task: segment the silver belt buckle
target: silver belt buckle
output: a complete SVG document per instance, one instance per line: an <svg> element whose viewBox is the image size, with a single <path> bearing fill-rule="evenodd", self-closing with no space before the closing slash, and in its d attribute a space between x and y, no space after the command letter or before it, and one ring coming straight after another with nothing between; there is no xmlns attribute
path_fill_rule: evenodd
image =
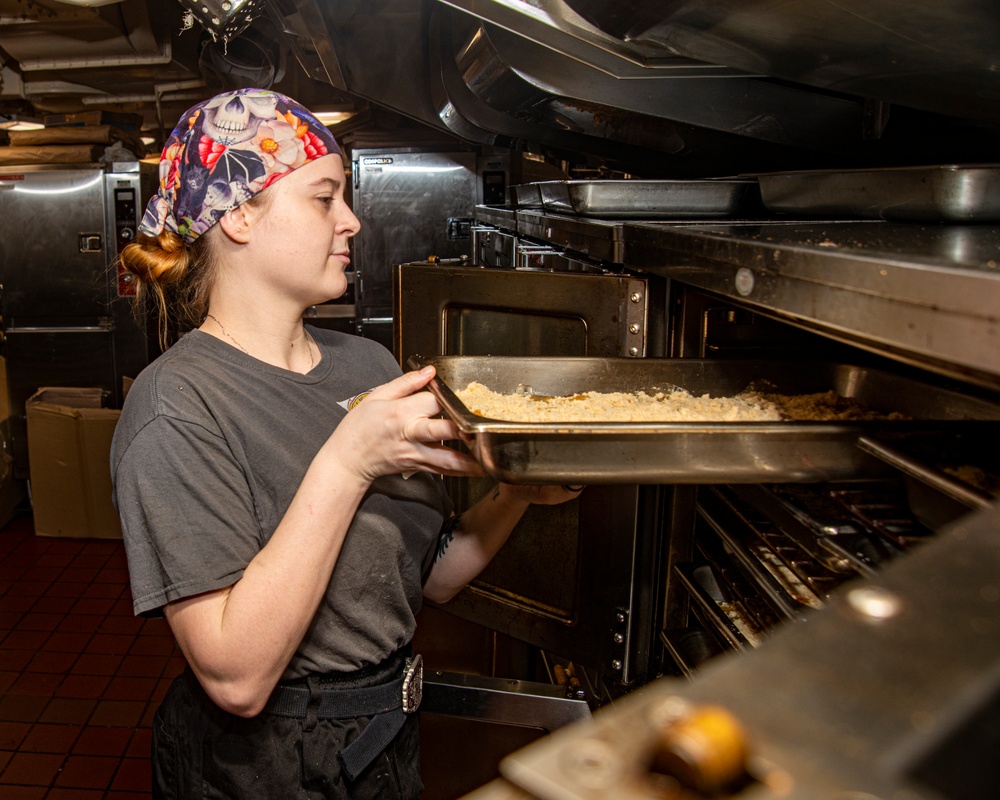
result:
<svg viewBox="0 0 1000 800"><path fill-rule="evenodd" d="M406 658L402 687L402 710L407 714L415 712L419 707L422 697L422 657L419 653L410 658Z"/></svg>

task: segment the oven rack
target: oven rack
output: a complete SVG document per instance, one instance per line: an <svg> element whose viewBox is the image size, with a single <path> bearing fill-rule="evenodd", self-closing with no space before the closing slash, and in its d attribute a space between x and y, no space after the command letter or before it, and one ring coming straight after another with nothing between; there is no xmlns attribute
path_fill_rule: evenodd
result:
<svg viewBox="0 0 1000 800"><path fill-rule="evenodd" d="M692 675L700 662L721 652L756 648L783 621L802 621L826 603L831 593L848 581L871 573L888 560L934 535L914 518L905 504L905 492L896 481L825 484L708 486L699 488L694 533L694 554L691 560L673 565L672 574L690 598L688 627L663 630L660 640L682 672Z"/></svg>
<svg viewBox="0 0 1000 800"><path fill-rule="evenodd" d="M820 606L829 586L836 578L826 569L817 569L815 560L795 541L761 517L753 518L747 515L752 509L741 508L716 491L711 491L699 504L698 513L730 554L742 567L749 580L755 584L760 594L769 601L775 613L786 619L803 619L808 608Z"/></svg>

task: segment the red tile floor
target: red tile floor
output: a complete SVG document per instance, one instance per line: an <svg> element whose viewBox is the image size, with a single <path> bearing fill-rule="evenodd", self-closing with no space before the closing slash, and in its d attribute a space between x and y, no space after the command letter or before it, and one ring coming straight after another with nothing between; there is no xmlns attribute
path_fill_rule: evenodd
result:
<svg viewBox="0 0 1000 800"><path fill-rule="evenodd" d="M150 800L149 744L152 716L171 679L185 666L164 621L138 619L133 617L123 544L116 540L42 538L34 535L30 513L20 512L0 530L0 800Z"/></svg>

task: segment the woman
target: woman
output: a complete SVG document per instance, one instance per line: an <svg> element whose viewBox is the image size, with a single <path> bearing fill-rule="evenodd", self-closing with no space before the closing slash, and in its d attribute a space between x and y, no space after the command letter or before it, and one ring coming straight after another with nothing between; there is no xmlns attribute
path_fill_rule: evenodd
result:
<svg viewBox="0 0 1000 800"><path fill-rule="evenodd" d="M434 370L401 374L390 353L372 341L302 325L304 310L345 293L350 241L360 226L344 199L345 176L339 147L329 131L298 103L274 92L246 89L218 96L187 110L162 151L159 193L150 201L137 241L121 254L141 291L159 303L162 332L171 308L196 326L136 378L125 404L112 447L112 471L137 615L163 612L190 667L170 687L153 725L154 793L157 797L222 798L414 797L421 793L415 715L405 713L420 691L409 644L422 597L446 602L480 571L503 543L529 503L558 503L575 495L565 488L500 486L457 519L438 477L483 474L471 457L439 444L460 435L425 388Z"/></svg>

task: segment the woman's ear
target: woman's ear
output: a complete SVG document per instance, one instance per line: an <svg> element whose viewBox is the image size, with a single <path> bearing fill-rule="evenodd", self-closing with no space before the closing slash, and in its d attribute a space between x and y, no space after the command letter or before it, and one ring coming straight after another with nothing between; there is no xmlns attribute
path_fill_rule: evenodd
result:
<svg viewBox="0 0 1000 800"><path fill-rule="evenodd" d="M226 212L219 221L219 225L228 238L237 243L245 243L251 226L250 216L247 212L247 209L243 204Z"/></svg>

